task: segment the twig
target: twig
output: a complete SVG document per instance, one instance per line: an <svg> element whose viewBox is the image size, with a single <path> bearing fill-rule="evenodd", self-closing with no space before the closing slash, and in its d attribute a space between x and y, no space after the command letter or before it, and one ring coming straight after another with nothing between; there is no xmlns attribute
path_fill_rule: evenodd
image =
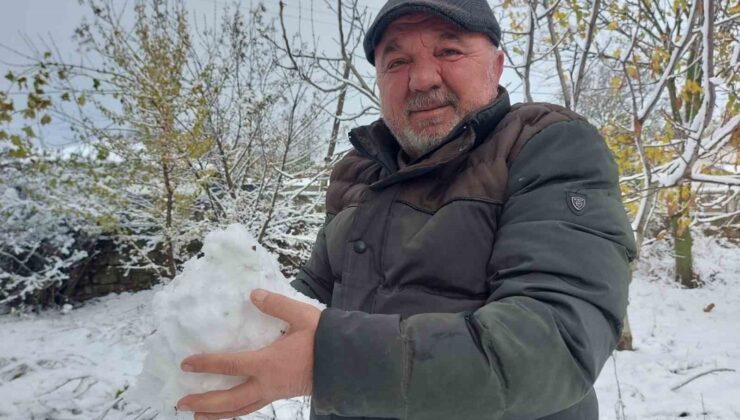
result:
<svg viewBox="0 0 740 420"><path fill-rule="evenodd" d="M58 385L46 391L36 395L37 397L49 394L59 389L72 382L77 380L80 381L75 389L77 389L82 382L83 381L88 378L89 378L89 375L84 375L86 376L82 376L70 378Z"/></svg>
<svg viewBox="0 0 740 420"><path fill-rule="evenodd" d="M99 382L96 380L87 381L87 386L84 390L80 391L82 389L83 383L86 383L85 379L84 379L79 382L79 383L73 392L76 398L78 398L84 394L88 391L94 386ZM88 377L87 379L92 379Z"/></svg>
<svg viewBox="0 0 740 420"><path fill-rule="evenodd" d="M691 382L696 379L703 376L713 373L722 372L735 372L735 370L734 369L724 368L717 368L719 369L714 369L695 375L679 385L672 388L671 387L671 391L675 391Z"/></svg>
<svg viewBox="0 0 740 420"><path fill-rule="evenodd" d="M144 413L150 409L150 407L146 407L140 411L139 412L132 420L136 420L140 418ZM158 415L156 413L153 418L152 416L152 419Z"/></svg>
<svg viewBox="0 0 740 420"><path fill-rule="evenodd" d="M625 405L623 401L621 390L621 385L618 378L618 374L616 360L616 352L612 352L612 357L615 379L617 387L618 399L615 409L616 413L616 418L619 420L624 420L625 418L624 411Z"/></svg>
<svg viewBox="0 0 740 420"><path fill-rule="evenodd" d="M117 399L112 403L108 405L108 406L101 414L98 418L97 420L103 420L107 414L111 409L112 408L121 401L122 401L123 397L120 397Z"/></svg>

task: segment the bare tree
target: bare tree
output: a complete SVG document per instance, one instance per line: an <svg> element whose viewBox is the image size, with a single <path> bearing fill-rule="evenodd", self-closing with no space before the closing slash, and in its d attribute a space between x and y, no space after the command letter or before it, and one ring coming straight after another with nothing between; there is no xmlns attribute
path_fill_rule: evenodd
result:
<svg viewBox="0 0 740 420"><path fill-rule="evenodd" d="M333 117L332 128L326 155L324 159L328 166L332 161L341 127L343 123L353 121L367 114L377 113L379 109L379 100L374 89L374 74L364 74L358 69L357 60L364 61L362 54L362 43L369 20L368 8L362 8L357 0L338 0L334 3L326 1L326 5L330 12L336 16L337 29L336 54L328 55L321 53L314 33L310 35L311 43L304 42L306 35L299 33L294 35L292 43L285 25L284 16L286 4L280 1L280 22L283 42L275 46L284 52L287 62L284 67L297 73L301 79L320 92L329 96L335 108L324 110ZM357 112L350 114L346 112L347 97L358 95L362 108ZM302 48L293 47L294 43Z"/></svg>

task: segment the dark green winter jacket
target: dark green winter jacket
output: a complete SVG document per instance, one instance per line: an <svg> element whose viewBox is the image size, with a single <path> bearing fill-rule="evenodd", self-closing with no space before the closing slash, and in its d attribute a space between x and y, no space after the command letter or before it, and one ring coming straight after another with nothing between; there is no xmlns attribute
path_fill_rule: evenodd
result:
<svg viewBox="0 0 740 420"><path fill-rule="evenodd" d="M382 121L352 130L350 137L355 148L334 167L327 195L327 220L315 243L311 259L292 283L296 289L329 305L320 316L315 343L312 419L387 418L416 420L455 419L598 419L598 406L592 385L616 344L626 310L629 267L636 245L620 197L617 167L601 135L578 114L551 104L509 105L508 93L501 87L495 101L458 126L440 147L410 163Z"/></svg>

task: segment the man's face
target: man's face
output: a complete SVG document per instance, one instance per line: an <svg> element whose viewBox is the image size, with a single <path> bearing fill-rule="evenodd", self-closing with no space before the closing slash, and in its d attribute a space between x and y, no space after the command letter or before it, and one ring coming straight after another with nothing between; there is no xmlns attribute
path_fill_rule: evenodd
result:
<svg viewBox="0 0 740 420"><path fill-rule="evenodd" d="M462 119L474 111L490 103L496 96L499 79L503 68L503 54L495 48L486 34L469 32L440 17L419 12L405 15L395 20L387 29L375 50L376 71L381 101L381 111L386 124L409 156L415 158L438 145Z"/></svg>

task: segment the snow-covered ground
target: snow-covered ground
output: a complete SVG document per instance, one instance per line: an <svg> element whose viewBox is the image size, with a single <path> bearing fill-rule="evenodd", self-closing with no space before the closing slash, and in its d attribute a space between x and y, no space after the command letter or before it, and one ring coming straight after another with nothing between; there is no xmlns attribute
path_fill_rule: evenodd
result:
<svg viewBox="0 0 740 420"><path fill-rule="evenodd" d="M129 385L133 383L144 362L144 339L153 332L153 319L149 305L159 286L153 290L109 296L90 302L79 308L67 312L47 311L38 315L0 316L0 419L41 419L45 420L78 419L82 420L101 419L152 419L156 414L122 398ZM276 403L271 407L267 407L252 418L260 419L308 419L309 402L303 398Z"/></svg>
<svg viewBox="0 0 740 420"><path fill-rule="evenodd" d="M682 290L672 282L672 259L668 243L658 242L648 245L631 288L630 312L636 352L620 352L607 362L597 383L602 419L740 419L740 248L725 241L718 241L697 234L695 240L695 268L707 284L702 289ZM151 419L155 414L123 399L126 390L140 370L144 355L142 342L153 330L151 313L148 306L154 291L108 296L67 312L47 311L37 315L8 315L0 317L0 419ZM304 398L274 404L276 409L267 407L252 418L308 419L307 402ZM703 311L710 303L715 305L710 312ZM713 372L699 377L681 386L685 382L706 372Z"/></svg>
<svg viewBox="0 0 740 420"><path fill-rule="evenodd" d="M732 243L703 236L698 233L694 235L694 269L706 283L703 288L688 290L679 288L673 281L673 258L668 241L657 242L646 247L631 287L629 315L634 337L635 352L616 352L604 367L596 385L602 419L672 419L676 418L740 420L740 248ZM684 382L705 373L697 378L682 386ZM713 308L705 313L711 303Z"/></svg>

